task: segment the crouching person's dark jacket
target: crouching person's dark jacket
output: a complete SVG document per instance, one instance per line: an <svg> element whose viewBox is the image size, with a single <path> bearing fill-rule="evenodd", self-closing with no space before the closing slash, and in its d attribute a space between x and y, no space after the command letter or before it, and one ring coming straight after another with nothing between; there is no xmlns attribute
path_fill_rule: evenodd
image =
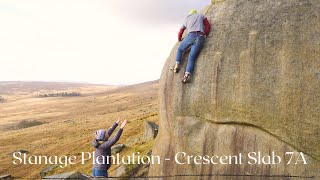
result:
<svg viewBox="0 0 320 180"><path fill-rule="evenodd" d="M111 147L119 140L123 130L120 128L115 136L111 139L109 139L105 141L101 141L95 140L93 141L93 145L96 149L95 153L93 169L94 168L101 170L108 170L111 166L112 162L111 153ZM119 125L116 123L114 123L107 133L109 134L109 137L116 128Z"/></svg>

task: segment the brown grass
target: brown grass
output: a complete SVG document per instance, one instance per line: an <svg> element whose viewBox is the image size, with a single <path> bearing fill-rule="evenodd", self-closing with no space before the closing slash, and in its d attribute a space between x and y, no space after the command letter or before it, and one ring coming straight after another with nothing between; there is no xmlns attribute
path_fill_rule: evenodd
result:
<svg viewBox="0 0 320 180"><path fill-rule="evenodd" d="M23 120L15 124L3 125L3 130L5 131L16 130L32 127L40 125L45 124L45 122L42 122L38 120Z"/></svg>
<svg viewBox="0 0 320 180"><path fill-rule="evenodd" d="M44 98L34 98L35 91L27 93L22 97L19 90L18 99L13 92L10 96L9 100L5 103L1 103L0 106L0 174L10 174L15 177L40 178L39 172L50 165L13 165L12 158L11 152L21 149L27 150L30 155L55 155L59 156L66 155L80 155L81 152L92 152L94 149L91 144L95 130L103 128L108 128L116 120L119 115L123 118L129 121L119 142L126 144L134 137L140 137L143 132L143 120L158 122L158 109L157 92L158 86L157 82L125 87L110 87L106 88L96 87L89 87L69 88L85 95L84 96L71 98L64 97ZM45 122L45 124L18 130L4 131L1 128L18 123L24 119L30 119ZM82 164L78 164L61 169L59 167L56 173L72 171L77 171L88 174L91 173L91 163ZM129 154L138 150L142 149L147 152L151 147L150 143L138 143L124 149L121 155ZM112 177L117 166L113 166L109 172ZM42 91L41 89L36 92Z"/></svg>

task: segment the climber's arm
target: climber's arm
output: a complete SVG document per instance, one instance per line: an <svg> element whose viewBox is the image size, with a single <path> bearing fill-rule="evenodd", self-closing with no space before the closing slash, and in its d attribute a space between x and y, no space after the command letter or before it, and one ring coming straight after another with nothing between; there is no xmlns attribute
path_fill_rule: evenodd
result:
<svg viewBox="0 0 320 180"><path fill-rule="evenodd" d="M120 121L120 115L117 120L108 131L108 135L110 136L116 128L118 125Z"/></svg>
<svg viewBox="0 0 320 180"><path fill-rule="evenodd" d="M182 40L182 36L185 29L186 29L185 26L182 26L180 29L180 30L178 34L178 41L181 41Z"/></svg>
<svg viewBox="0 0 320 180"><path fill-rule="evenodd" d="M109 137L111 135L118 125L118 123L116 122L111 126L113 127L109 128L108 133Z"/></svg>
<svg viewBox="0 0 320 180"><path fill-rule="evenodd" d="M205 29L203 30L206 32L204 32L206 36L208 36L210 31L210 24L207 18L206 17L203 21Z"/></svg>

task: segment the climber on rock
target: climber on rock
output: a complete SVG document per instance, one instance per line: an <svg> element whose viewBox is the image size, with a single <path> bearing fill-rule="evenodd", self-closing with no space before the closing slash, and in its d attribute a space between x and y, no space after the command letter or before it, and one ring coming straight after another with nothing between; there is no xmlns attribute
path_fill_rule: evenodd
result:
<svg viewBox="0 0 320 180"><path fill-rule="evenodd" d="M119 140L123 130L128 120L124 120L121 125L120 128L117 133L112 139L108 139L118 125L120 121L120 116L117 121L113 124L111 128L107 131L103 129L99 130L95 132L95 138L93 142L93 146L96 148L94 160L94 164L92 169L92 173L93 177L108 177L108 172L106 171L110 168L111 164L111 147Z"/></svg>
<svg viewBox="0 0 320 180"><path fill-rule="evenodd" d="M186 18L178 34L178 40L182 41L180 45L177 52L176 59L176 63L174 67L170 69L177 74L180 69L180 68L182 57L183 52L187 50L190 46L191 48L190 53L188 59L188 61L184 77L183 76L182 82L184 83L188 82L188 81L193 70L196 59L202 48L204 43L205 37L209 34L210 30L210 24L208 20L204 15L199 13L194 9L193 9L189 11L189 15ZM183 33L186 28L188 31L188 35L182 40L182 37Z"/></svg>

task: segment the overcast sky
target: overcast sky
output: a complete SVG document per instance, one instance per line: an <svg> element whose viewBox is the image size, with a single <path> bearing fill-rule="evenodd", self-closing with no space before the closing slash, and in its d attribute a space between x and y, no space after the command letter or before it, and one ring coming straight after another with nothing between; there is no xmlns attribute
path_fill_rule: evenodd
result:
<svg viewBox="0 0 320 180"><path fill-rule="evenodd" d="M173 46L177 41L177 36L180 26L190 9L194 8L201 11L211 0L84 0L0 0L0 81L72 81L111 84L131 84L159 79L162 68Z"/></svg>

